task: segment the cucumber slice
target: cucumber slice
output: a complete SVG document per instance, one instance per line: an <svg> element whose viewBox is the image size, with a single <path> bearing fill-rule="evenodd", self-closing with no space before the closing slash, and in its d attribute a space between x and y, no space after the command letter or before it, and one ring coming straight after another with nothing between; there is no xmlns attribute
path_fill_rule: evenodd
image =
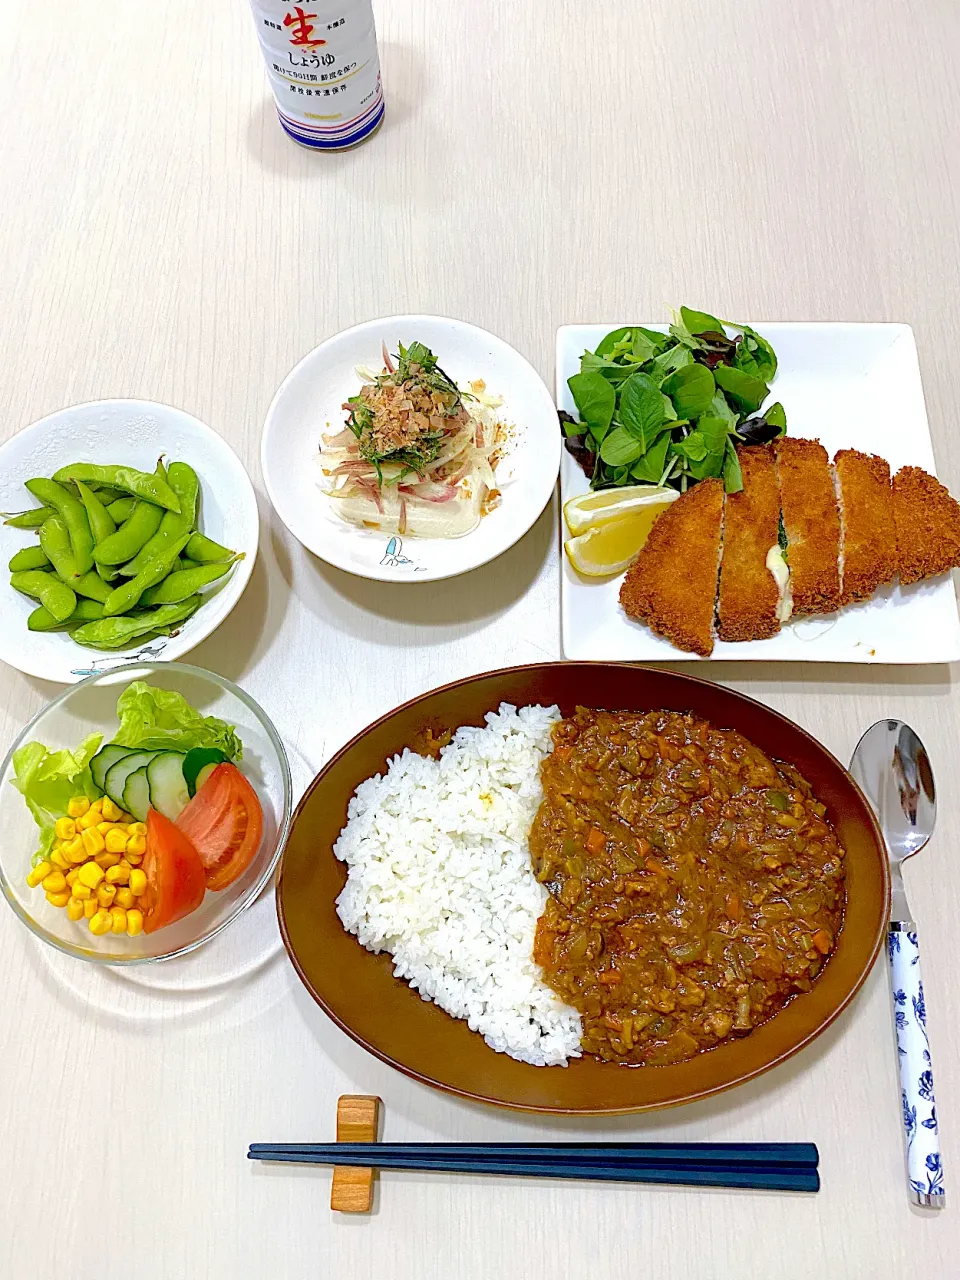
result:
<svg viewBox="0 0 960 1280"><path fill-rule="evenodd" d="M200 777L202 772L204 782L210 771L208 766L226 762L228 758L224 752L217 748L207 747L199 747L188 750L183 765L183 775L187 785L190 797L194 796L201 785Z"/></svg>
<svg viewBox="0 0 960 1280"><path fill-rule="evenodd" d="M183 771L185 754L173 752L161 752L147 765L147 778L149 786L150 800L152 807L174 822L189 802L189 794Z"/></svg>
<svg viewBox="0 0 960 1280"><path fill-rule="evenodd" d="M124 797L127 780L133 772L147 765L158 753L154 751L131 751L115 763L107 770L104 781L104 791L117 804L125 808ZM137 820L144 821L143 817Z"/></svg>
<svg viewBox="0 0 960 1280"><path fill-rule="evenodd" d="M133 753L134 748L122 746L115 743L108 743L99 750L90 762L91 773L96 787L101 792L105 791L105 778L109 769L125 756Z"/></svg>
<svg viewBox="0 0 960 1280"><path fill-rule="evenodd" d="M210 762L201 769L196 779L194 794L202 788L212 773L218 766L220 762Z"/></svg>
<svg viewBox="0 0 960 1280"><path fill-rule="evenodd" d="M127 777L122 799L122 807L128 812L132 814L137 821L145 823L150 805L149 785L147 779L147 765L142 765Z"/></svg>

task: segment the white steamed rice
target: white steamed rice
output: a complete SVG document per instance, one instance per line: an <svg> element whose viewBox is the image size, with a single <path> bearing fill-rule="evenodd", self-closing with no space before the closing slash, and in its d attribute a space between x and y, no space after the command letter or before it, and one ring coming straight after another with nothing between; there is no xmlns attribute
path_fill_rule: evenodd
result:
<svg viewBox="0 0 960 1280"><path fill-rule="evenodd" d="M558 707L525 706L518 710L504 702L497 713L487 713L485 728L462 727L436 760L405 751L388 762L387 772L364 781L349 802L348 820L333 850L349 867L348 881L336 903L341 922L367 949L392 953L395 974L454 1017L464 1019L492 1048L534 1065L559 1065L580 1054L581 1018L546 986L532 957L535 928L547 896L531 870L527 836L543 796L538 767L551 749L550 728L560 718Z"/></svg>

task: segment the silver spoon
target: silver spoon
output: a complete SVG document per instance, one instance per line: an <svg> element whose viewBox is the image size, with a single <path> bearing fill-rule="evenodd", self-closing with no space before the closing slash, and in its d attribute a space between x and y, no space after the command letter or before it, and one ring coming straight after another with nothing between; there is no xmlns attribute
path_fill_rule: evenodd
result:
<svg viewBox="0 0 960 1280"><path fill-rule="evenodd" d="M908 1177L913 1204L942 1209L946 1201L939 1144L931 1057L926 1028L926 1012L920 970L917 928L910 918L901 870L902 863L925 846L933 833L936 816L935 785L928 755L917 734L903 721L887 719L875 723L863 734L853 754L850 770L877 813L888 851L892 888L891 917L887 949L891 969Z"/></svg>

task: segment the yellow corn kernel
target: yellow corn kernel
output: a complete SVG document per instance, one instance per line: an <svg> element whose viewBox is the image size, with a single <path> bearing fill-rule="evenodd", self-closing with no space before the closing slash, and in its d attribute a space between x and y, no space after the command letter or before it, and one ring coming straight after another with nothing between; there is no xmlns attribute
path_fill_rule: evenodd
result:
<svg viewBox="0 0 960 1280"><path fill-rule="evenodd" d="M79 872L78 868L75 867L65 874L65 879L67 884L72 887L78 877Z"/></svg>
<svg viewBox="0 0 960 1280"><path fill-rule="evenodd" d="M71 888L74 896L80 899L87 899L93 896L93 890L79 878L78 873L74 873L78 878L72 883Z"/></svg>
<svg viewBox="0 0 960 1280"><path fill-rule="evenodd" d="M134 896L138 897L143 894L146 888L146 874L138 868L135 868L130 871L129 882L129 887Z"/></svg>
<svg viewBox="0 0 960 1280"><path fill-rule="evenodd" d="M102 815L91 807L83 816L76 821L76 826L81 832L95 827L98 822L102 820Z"/></svg>
<svg viewBox="0 0 960 1280"><path fill-rule="evenodd" d="M127 933L129 937L134 937L140 934L143 928L143 917L142 912L136 909L131 909L126 912L127 920Z"/></svg>
<svg viewBox="0 0 960 1280"><path fill-rule="evenodd" d="M80 866L78 879L92 889L96 889L104 877L104 870L94 862L85 862L81 868Z"/></svg>
<svg viewBox="0 0 960 1280"><path fill-rule="evenodd" d="M76 824L70 817L60 817L55 824L55 830L57 838L63 841L68 841L73 839L76 833Z"/></svg>
<svg viewBox="0 0 960 1280"><path fill-rule="evenodd" d="M83 914L85 919L89 920L95 915L99 908L99 905L95 897L91 897L83 902Z"/></svg>
<svg viewBox="0 0 960 1280"><path fill-rule="evenodd" d="M101 907L107 908L111 907L116 895L116 886L103 881L98 887L96 891L96 897L97 901Z"/></svg>
<svg viewBox="0 0 960 1280"><path fill-rule="evenodd" d="M68 802L67 811L70 818L75 819L83 817L90 807L90 802L88 798L84 796L79 796L72 799Z"/></svg>
<svg viewBox="0 0 960 1280"><path fill-rule="evenodd" d="M141 856L145 853L146 847L146 843L145 836L138 832L129 837L126 846L126 851L128 855Z"/></svg>
<svg viewBox="0 0 960 1280"><path fill-rule="evenodd" d="M101 809L103 817L106 821L116 822L122 820L123 811L110 797L105 796L101 803Z"/></svg>
<svg viewBox="0 0 960 1280"><path fill-rule="evenodd" d="M60 848L54 848L50 854L48 859L54 866L59 868L64 871L70 869L70 863L64 855Z"/></svg>
<svg viewBox="0 0 960 1280"><path fill-rule="evenodd" d="M54 868L53 864L47 860L43 860L35 867L30 872L26 878L27 884L31 887L36 887L40 885L45 878L53 872Z"/></svg>
<svg viewBox="0 0 960 1280"><path fill-rule="evenodd" d="M121 813L117 823L130 827L129 826L135 822L133 815L125 811Z"/></svg>
<svg viewBox="0 0 960 1280"><path fill-rule="evenodd" d="M116 906L126 909L132 908L135 904L136 900L134 895L128 887L121 887L117 889L114 901Z"/></svg>
<svg viewBox="0 0 960 1280"><path fill-rule="evenodd" d="M143 860L144 854L133 854L128 849L124 856L125 858L132 867L139 867Z"/></svg>
<svg viewBox="0 0 960 1280"><path fill-rule="evenodd" d="M66 909L68 917L71 921L78 921L83 918L84 912L84 903L79 899L71 895L66 905Z"/></svg>
<svg viewBox="0 0 960 1280"><path fill-rule="evenodd" d="M60 893L67 888L67 884L64 874L58 870L53 870L42 882L42 886L47 893Z"/></svg>
<svg viewBox="0 0 960 1280"><path fill-rule="evenodd" d="M90 827L83 832L83 843L88 855L92 857L104 851L105 847L104 837L100 833L95 827Z"/></svg>
<svg viewBox="0 0 960 1280"><path fill-rule="evenodd" d="M94 935L100 936L108 932L112 926L112 921L110 912L104 909L100 909L90 918L88 927Z"/></svg>
<svg viewBox="0 0 960 1280"><path fill-rule="evenodd" d="M70 863L79 863L84 861L87 856L82 837L78 835L71 840L65 843L62 847L63 854Z"/></svg>
<svg viewBox="0 0 960 1280"><path fill-rule="evenodd" d="M53 906L62 908L66 906L71 896L70 889L65 887L63 891L59 892L46 892L46 899Z"/></svg>
<svg viewBox="0 0 960 1280"><path fill-rule="evenodd" d="M116 865L121 859L121 853L112 853L105 850L94 858L95 863L104 870Z"/></svg>
<svg viewBox="0 0 960 1280"><path fill-rule="evenodd" d="M115 829L117 824L107 821L102 821L97 824L96 830L104 837L111 831Z"/></svg>
<svg viewBox="0 0 960 1280"><path fill-rule="evenodd" d="M128 883L131 869L129 864L121 860L118 864L111 867L106 870L106 879L109 883L118 884L124 884Z"/></svg>
<svg viewBox="0 0 960 1280"><path fill-rule="evenodd" d="M128 839L127 833L117 826L113 826L110 830L105 833L105 848L108 853L124 854Z"/></svg>
<svg viewBox="0 0 960 1280"><path fill-rule="evenodd" d="M129 831L131 835L146 835L147 828L145 823L131 820L129 824Z"/></svg>
<svg viewBox="0 0 960 1280"><path fill-rule="evenodd" d="M127 927L127 915L126 910L120 907L114 906L111 910L111 929L114 934L122 934L126 933Z"/></svg>

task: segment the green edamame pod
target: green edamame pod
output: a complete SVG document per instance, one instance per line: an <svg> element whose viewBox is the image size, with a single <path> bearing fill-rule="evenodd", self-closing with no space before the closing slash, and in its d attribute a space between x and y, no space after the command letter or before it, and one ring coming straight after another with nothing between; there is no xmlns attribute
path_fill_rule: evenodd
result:
<svg viewBox="0 0 960 1280"><path fill-rule="evenodd" d="M132 513L137 503L137 499L131 496L127 496L116 499L107 506L107 511L116 526L124 523Z"/></svg>
<svg viewBox="0 0 960 1280"><path fill-rule="evenodd" d="M57 621L65 621L75 609L77 601L74 592L54 574L40 570L30 570L12 574L10 581L12 587L22 593L38 600Z"/></svg>
<svg viewBox="0 0 960 1280"><path fill-rule="evenodd" d="M174 625L188 619L202 603L202 598L198 595L180 603L163 606L149 612L121 617L107 617L80 627L72 633L72 639L89 648L112 650L121 648L143 637L160 632L167 633Z"/></svg>
<svg viewBox="0 0 960 1280"><path fill-rule="evenodd" d="M102 483L169 510L179 511L179 501L163 475L147 473L130 467L79 462L59 469L53 479L61 484L79 481L87 483Z"/></svg>
<svg viewBox="0 0 960 1280"><path fill-rule="evenodd" d="M69 630L88 622L97 620L102 617L102 606L94 600L77 600L76 608L65 621L58 622L42 604L30 614L27 621L28 629L35 632L45 632Z"/></svg>
<svg viewBox="0 0 960 1280"><path fill-rule="evenodd" d="M144 591L162 581L170 572L172 564L188 541L191 535L188 531L171 545L162 555L142 569L137 575L112 590L104 605L104 617L114 617L128 612L136 606Z"/></svg>
<svg viewBox="0 0 960 1280"><path fill-rule="evenodd" d="M193 535L186 546L186 556L191 560L197 563L210 563L230 561L237 553L217 543L198 532Z"/></svg>
<svg viewBox="0 0 960 1280"><path fill-rule="evenodd" d="M77 595L85 597L93 601L103 604L112 590L111 586L104 582L96 571L92 571L87 574L72 579L69 584Z"/></svg>
<svg viewBox="0 0 960 1280"><path fill-rule="evenodd" d="M124 576L135 577L148 565L164 555L172 544L185 533L194 531L199 497L199 481L191 466L181 462L172 462L167 469L167 479L180 501L180 513L165 512L157 531L129 563L125 564L120 571Z"/></svg>
<svg viewBox="0 0 960 1280"><path fill-rule="evenodd" d="M155 586L145 591L140 599L140 604L146 606L176 603L185 599L229 573L234 562L202 565L187 570L174 570Z"/></svg>
<svg viewBox="0 0 960 1280"><path fill-rule="evenodd" d="M81 481L77 481L77 488L85 509L95 545L100 543L115 532L116 524L97 495Z"/></svg>
<svg viewBox="0 0 960 1280"><path fill-rule="evenodd" d="M41 503L53 507L66 524L76 565L76 572L83 574L93 568L93 553L94 541L83 503L54 479L38 478L26 482L26 487Z"/></svg>
<svg viewBox="0 0 960 1280"><path fill-rule="evenodd" d="M42 506L9 515L5 518L4 524L11 527L23 529L35 529L40 527L48 517L55 513L52 507Z"/></svg>
<svg viewBox="0 0 960 1280"><path fill-rule="evenodd" d="M163 508L142 499L127 520L109 537L95 547L94 554L97 565L117 566L128 562L157 531L163 517Z"/></svg>
<svg viewBox="0 0 960 1280"><path fill-rule="evenodd" d="M40 547L61 579L70 587L78 576L77 565L68 528L63 517L55 513L44 523L39 532Z"/></svg>
<svg viewBox="0 0 960 1280"><path fill-rule="evenodd" d="M31 546L22 549L13 555L9 563L8 567L11 572L17 572L36 569L48 569L51 562L41 546Z"/></svg>

